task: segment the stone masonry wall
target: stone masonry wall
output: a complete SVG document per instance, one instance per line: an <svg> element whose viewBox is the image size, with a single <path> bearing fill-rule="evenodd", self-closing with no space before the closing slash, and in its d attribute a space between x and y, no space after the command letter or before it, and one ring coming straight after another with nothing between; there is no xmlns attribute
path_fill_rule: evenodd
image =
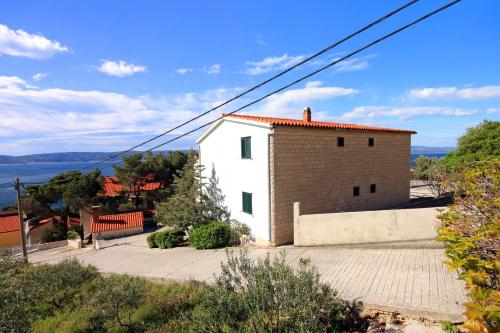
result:
<svg viewBox="0 0 500 333"><path fill-rule="evenodd" d="M402 133L368 132L292 127L277 127L270 139L271 208L271 227L272 245L279 245L293 242L293 202L300 202L302 214L313 214L394 208L409 203L409 164L411 135ZM340 136L344 137L344 148L337 147L337 139ZM353 197L353 186L360 186L360 196ZM368 137L374 137L375 147L368 147ZM370 184L376 184L376 193L370 193Z"/></svg>

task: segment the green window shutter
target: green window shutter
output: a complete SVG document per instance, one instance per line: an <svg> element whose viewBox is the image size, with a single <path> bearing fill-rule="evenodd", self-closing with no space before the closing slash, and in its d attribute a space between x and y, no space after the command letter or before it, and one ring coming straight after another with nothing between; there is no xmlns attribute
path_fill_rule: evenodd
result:
<svg viewBox="0 0 500 333"><path fill-rule="evenodd" d="M251 137L242 137L241 140L241 158L244 159L250 159L251 157Z"/></svg>
<svg viewBox="0 0 500 333"><path fill-rule="evenodd" d="M242 207L243 212L250 214L252 214L252 193L242 192Z"/></svg>

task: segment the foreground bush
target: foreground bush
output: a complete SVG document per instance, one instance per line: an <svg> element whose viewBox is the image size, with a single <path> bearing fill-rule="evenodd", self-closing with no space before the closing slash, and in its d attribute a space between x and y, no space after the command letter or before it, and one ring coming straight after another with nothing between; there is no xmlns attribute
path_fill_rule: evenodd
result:
<svg viewBox="0 0 500 333"><path fill-rule="evenodd" d="M459 277L466 282L470 302L465 304L467 320L464 326L471 332L496 332L500 331L499 323L500 319L500 287L498 279L500 271L499 251L500 243L500 158L488 161L476 162L460 173L457 184L455 186L457 193L454 204L450 209L439 216L441 224L438 230L438 240L445 244L447 257L450 259L445 262L453 269L459 271Z"/></svg>
<svg viewBox="0 0 500 333"><path fill-rule="evenodd" d="M144 279L122 275L99 276L93 268L84 267L75 261L67 261L60 264L35 266L13 259L0 260L0 332L70 333L99 332L189 332L193 333L216 332L323 332L362 331L366 326L359 316L359 304L346 302L337 298L334 291L320 282L317 270L306 261L301 261L298 268L293 268L286 264L284 254L274 259L269 257L255 262L249 259L245 252L241 252L238 258L228 252L228 263L223 265L223 270L213 286L193 282L187 283L155 283Z"/></svg>
<svg viewBox="0 0 500 333"><path fill-rule="evenodd" d="M230 238L230 229L228 224L223 222L210 222L210 223L203 225L198 226L192 229L189 233L189 244L198 249L210 249L224 247L228 245Z"/></svg>
<svg viewBox="0 0 500 333"><path fill-rule="evenodd" d="M156 238L157 232L154 232L147 236L147 241L149 249L150 248L156 248L159 246L156 243Z"/></svg>
<svg viewBox="0 0 500 333"><path fill-rule="evenodd" d="M161 231L156 233L155 236L155 244L161 249L171 248L175 247L181 243L183 239L183 232L178 230L164 230L166 231Z"/></svg>
<svg viewBox="0 0 500 333"><path fill-rule="evenodd" d="M240 257L235 257L229 252L227 264L222 265L222 274L216 279L216 287L210 288L208 292L203 295L200 306L196 308L193 314L193 326L195 332L323 332L358 331L361 327L362 322L359 316L359 303L350 304L337 298L335 292L327 285L319 281L320 276L316 268L310 265L309 261L301 260L298 268L294 269L285 262L285 254L271 259L269 255L264 259L255 262L249 259L245 252L240 252Z"/></svg>

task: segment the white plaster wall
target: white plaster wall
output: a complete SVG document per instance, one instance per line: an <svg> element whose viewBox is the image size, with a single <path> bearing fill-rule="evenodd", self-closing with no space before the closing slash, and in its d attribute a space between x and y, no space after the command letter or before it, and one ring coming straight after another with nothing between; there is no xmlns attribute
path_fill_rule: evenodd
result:
<svg viewBox="0 0 500 333"><path fill-rule="evenodd" d="M199 143L200 153L200 162L205 168L202 175L208 180L214 166L219 182L219 186L226 197L225 202L231 212L231 218L235 219L246 224L251 228L253 236L258 243L267 243L270 239L269 187L269 151L268 136L271 130L267 124L251 123L243 123L228 119L224 119L213 130L209 129L209 134L202 138ZM251 136L251 159L241 159L241 137ZM242 212L242 192L252 193L252 215Z"/></svg>

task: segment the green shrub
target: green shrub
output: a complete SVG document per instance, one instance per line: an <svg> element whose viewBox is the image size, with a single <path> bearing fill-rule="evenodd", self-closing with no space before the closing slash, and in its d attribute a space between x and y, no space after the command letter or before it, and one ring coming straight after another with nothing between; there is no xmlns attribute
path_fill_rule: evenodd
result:
<svg viewBox="0 0 500 333"><path fill-rule="evenodd" d="M241 244L242 236L249 236L251 233L251 229L246 224L239 222L235 220L231 220L230 225L230 240L229 244L232 246L236 246Z"/></svg>
<svg viewBox="0 0 500 333"><path fill-rule="evenodd" d="M468 165L458 174L457 181L454 185L457 194L453 205L439 216L441 223L438 229L438 240L444 243L448 260L444 261L454 270L458 270L459 279L464 279L470 301L465 303L467 320L463 326L470 332L499 332L500 315L498 304L500 297L500 287L498 281L500 270L498 250L500 246L500 201L499 197L500 189L500 157L489 161L476 162Z"/></svg>
<svg viewBox="0 0 500 333"><path fill-rule="evenodd" d="M223 222L210 222L209 224L203 225L198 226L192 229L189 234L189 243L193 246L198 249L208 249L224 247L228 245L230 238L230 229L228 224Z"/></svg>
<svg viewBox="0 0 500 333"><path fill-rule="evenodd" d="M147 236L147 241L149 249L150 248L157 248L158 246L156 242L156 238L157 232L155 232Z"/></svg>
<svg viewBox="0 0 500 333"><path fill-rule="evenodd" d="M155 242L158 247L162 249L171 248L175 247L181 243L183 239L183 232L178 230L167 230L165 231L157 232L155 236Z"/></svg>
<svg viewBox="0 0 500 333"><path fill-rule="evenodd" d="M296 269L286 263L285 252L271 260L269 253L266 258L255 261L248 258L246 252L240 252L239 258L228 251L228 263L222 265L222 273L216 279L216 286L207 287L208 291L202 295L198 306L192 312L192 326L194 332L318 332L342 332L361 331L364 323L360 316L360 306L358 302L349 303L338 298L330 286L321 282L317 269L308 261L301 259Z"/></svg>
<svg viewBox="0 0 500 333"><path fill-rule="evenodd" d="M80 238L80 237L79 233L74 230L70 230L69 232L68 230L67 237L69 239L76 239Z"/></svg>

